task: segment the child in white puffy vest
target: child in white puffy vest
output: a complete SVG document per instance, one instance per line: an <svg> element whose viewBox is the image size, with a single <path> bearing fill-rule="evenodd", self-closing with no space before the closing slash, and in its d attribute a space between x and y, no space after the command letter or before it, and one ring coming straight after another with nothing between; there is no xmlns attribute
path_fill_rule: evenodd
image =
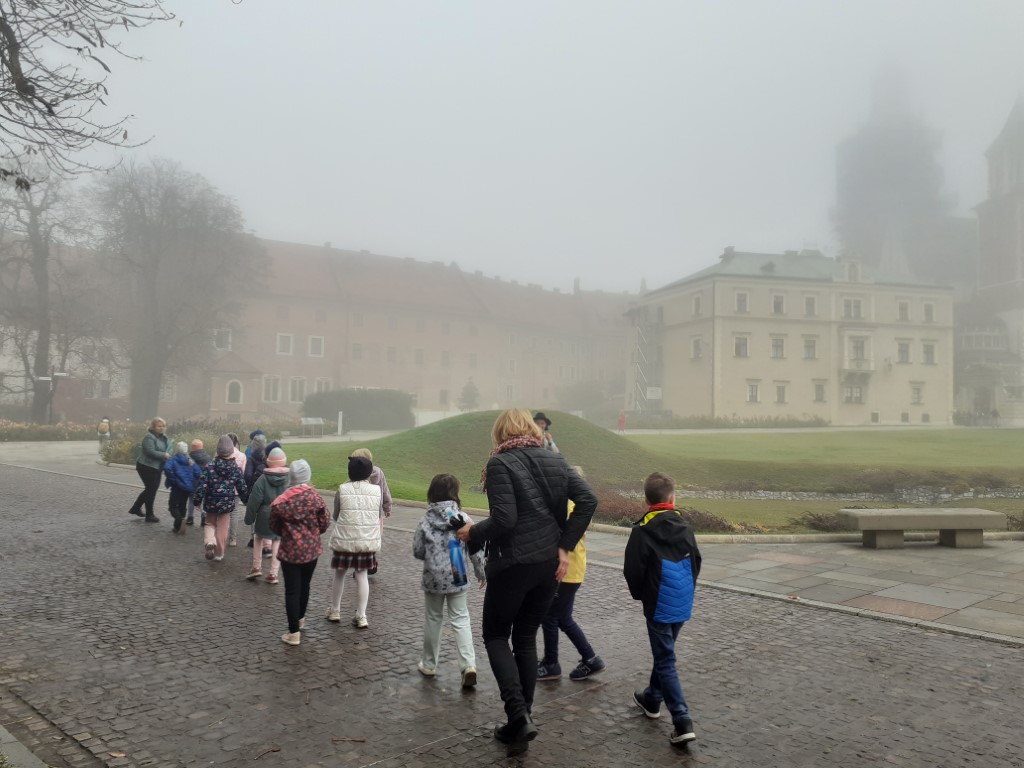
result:
<svg viewBox="0 0 1024 768"><path fill-rule="evenodd" d="M476 684L477 673L466 591L470 580L467 572L470 560L481 589L485 583L483 553L478 552L470 556L464 544L458 541L453 531L467 519L460 508L459 481L452 474L440 474L433 478L427 492L428 508L414 535L413 555L424 562L422 584L425 594L425 616L422 657L417 669L426 677L435 677L439 656L439 644L445 605L455 635L463 688L473 688Z"/></svg>
<svg viewBox="0 0 1024 768"><path fill-rule="evenodd" d="M356 608L351 622L358 628L367 628L366 609L369 594L368 571L377 565L376 555L380 548L382 539L380 521L382 506L382 489L368 481L373 469L372 462L361 456L351 456L348 462L349 482L342 484L335 495L334 522L329 533L329 546L333 551L331 566L335 572L330 606L326 618L332 622L341 622L340 608L344 587L344 578L349 568L354 569L357 591Z"/></svg>

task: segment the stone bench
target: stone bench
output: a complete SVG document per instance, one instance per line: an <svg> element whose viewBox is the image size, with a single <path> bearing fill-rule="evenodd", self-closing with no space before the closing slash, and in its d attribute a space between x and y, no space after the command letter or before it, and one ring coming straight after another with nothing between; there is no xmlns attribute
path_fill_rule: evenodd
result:
<svg viewBox="0 0 1024 768"><path fill-rule="evenodd" d="M849 529L863 532L862 543L864 547L883 549L903 547L905 530L939 530L939 545L960 548L975 548L983 546L983 529L1006 529L1007 525L1005 514L977 508L899 508L895 509L840 509L839 516Z"/></svg>

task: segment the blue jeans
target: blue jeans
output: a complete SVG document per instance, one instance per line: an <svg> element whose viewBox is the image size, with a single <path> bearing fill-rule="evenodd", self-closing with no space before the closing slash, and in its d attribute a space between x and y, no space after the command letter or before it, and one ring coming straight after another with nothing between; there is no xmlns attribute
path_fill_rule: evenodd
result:
<svg viewBox="0 0 1024 768"><path fill-rule="evenodd" d="M558 654L559 628L564 633L580 654L582 661L588 661L596 655L582 630L573 618L574 599L581 584L562 582L559 586L554 599L542 623L544 646L543 664L558 664Z"/></svg>
<svg viewBox="0 0 1024 768"><path fill-rule="evenodd" d="M678 725L683 721L689 719L689 713L676 669L675 641L684 623L658 623L647 618L646 622L653 658L653 666L649 687L645 689L645 695L651 703L665 703L670 713L674 725Z"/></svg>

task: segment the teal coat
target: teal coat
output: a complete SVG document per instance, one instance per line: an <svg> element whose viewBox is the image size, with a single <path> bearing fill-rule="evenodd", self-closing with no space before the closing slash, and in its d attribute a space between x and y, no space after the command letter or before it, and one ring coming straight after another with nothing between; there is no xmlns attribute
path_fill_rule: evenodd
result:
<svg viewBox="0 0 1024 768"><path fill-rule="evenodd" d="M170 454L171 440L167 435L158 435L148 430L142 441L142 448L136 463L162 470L165 462L165 454Z"/></svg>
<svg viewBox="0 0 1024 768"><path fill-rule="evenodd" d="M279 537L269 529L270 507L273 501L288 488L289 475L287 472L279 473L265 471L259 477L251 490L246 507L245 525L255 525L255 535L276 541Z"/></svg>

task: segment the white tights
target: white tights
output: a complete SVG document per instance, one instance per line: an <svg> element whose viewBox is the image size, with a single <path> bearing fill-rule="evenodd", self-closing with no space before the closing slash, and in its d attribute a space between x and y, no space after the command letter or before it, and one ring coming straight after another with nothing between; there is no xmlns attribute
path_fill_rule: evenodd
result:
<svg viewBox="0 0 1024 768"><path fill-rule="evenodd" d="M354 574L357 588L356 604L356 616L365 617L369 593L368 574L366 570L355 570ZM332 589L332 609L339 612L347 573L347 569L336 569Z"/></svg>

